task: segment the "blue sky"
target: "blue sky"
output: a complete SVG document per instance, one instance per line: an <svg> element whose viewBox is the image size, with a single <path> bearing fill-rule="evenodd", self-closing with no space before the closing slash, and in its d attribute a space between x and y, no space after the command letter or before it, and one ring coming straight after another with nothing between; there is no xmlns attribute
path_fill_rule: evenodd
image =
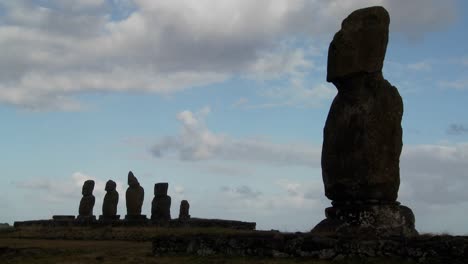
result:
<svg viewBox="0 0 468 264"><path fill-rule="evenodd" d="M415 210L417 229L423 232L468 233L465 213L468 209L468 122L466 115L468 96L468 67L466 1L398 0L357 1L272 0L246 1L153 1L147 0L57 1L0 0L0 118L3 122L0 141L3 150L0 155L3 183L0 187L0 222L49 218L54 214L77 214L82 182L87 179L95 179L96 215L100 215L105 182L109 179L117 181L120 196L119 213L125 215L124 199L127 171L132 170L146 191L144 211L150 215L153 183L169 181L173 217L177 217L179 202L185 198L191 202L191 216L256 221L259 228L293 231L308 231L324 217L323 209L330 205L323 193L320 165L320 156L323 126L336 89L325 81L328 45L343 19L355 9L375 5L384 5L391 15L390 38L384 68L384 77L398 88L404 100L404 148L401 160L401 183L399 201Z"/></svg>

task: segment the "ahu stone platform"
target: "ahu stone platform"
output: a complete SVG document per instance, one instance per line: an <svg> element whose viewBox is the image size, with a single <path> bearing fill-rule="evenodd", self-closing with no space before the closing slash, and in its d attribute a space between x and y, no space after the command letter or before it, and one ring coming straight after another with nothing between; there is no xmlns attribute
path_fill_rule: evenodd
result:
<svg viewBox="0 0 468 264"><path fill-rule="evenodd" d="M184 220L174 219L171 220L162 224L159 222L154 222L149 219L141 219L137 221L121 220L101 220L83 221L73 216L67 216L63 215L61 216L53 216L53 219L49 220L18 221L14 223L14 227L18 229L25 227L39 226L40 227L49 227L78 226L101 227L110 226L115 227L128 226L137 227L139 226L144 227L159 226L170 227L199 228L197 227L209 228L207 227L216 228L224 228L240 230L255 230L256 226L256 222L247 222L232 220L211 219L197 218L192 218Z"/></svg>
<svg viewBox="0 0 468 264"><path fill-rule="evenodd" d="M154 256L187 255L207 256L218 255L229 257L240 256L287 257L305 257L332 260L339 260L351 258L371 258L375 257L398 258L405 260L413 260L422 263L465 263L468 258L468 236L418 236L410 238L400 237L388 237L384 239L361 239L337 237L327 237L317 236L310 233L283 233L271 231L256 231L252 232L233 234L196 234L159 236L153 239L153 252Z"/></svg>

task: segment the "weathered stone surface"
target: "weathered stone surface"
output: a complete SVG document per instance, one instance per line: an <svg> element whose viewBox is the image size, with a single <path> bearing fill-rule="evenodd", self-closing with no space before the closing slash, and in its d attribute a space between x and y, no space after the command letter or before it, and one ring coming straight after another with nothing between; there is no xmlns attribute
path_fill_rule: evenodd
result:
<svg viewBox="0 0 468 264"><path fill-rule="evenodd" d="M54 215L52 218L53 220L58 221L71 221L75 220L75 216L73 215Z"/></svg>
<svg viewBox="0 0 468 264"><path fill-rule="evenodd" d="M336 33L329 47L327 74L327 81L332 82L339 79L360 73L368 73L379 72L382 70L388 39L390 18L388 12L382 7L376 6L357 10L348 16L342 23L341 30Z"/></svg>
<svg viewBox="0 0 468 264"><path fill-rule="evenodd" d="M347 259L352 259L351 263L369 263L369 258L382 257L387 260L392 259L403 262L416 261L420 263L465 263L468 256L468 237L444 236L432 236L425 237L421 236L408 239L397 237L382 239L331 238L314 236L310 234L294 233L262 232L258 231L250 233L226 234L196 234L156 236L153 240L153 252L155 256L174 255L192 255L205 256L209 255L240 256L302 257L307 257L330 260L344 260L339 262L348 263Z"/></svg>
<svg viewBox="0 0 468 264"><path fill-rule="evenodd" d="M156 183L154 187L154 198L152 202L152 212L151 219L154 221L167 221L171 220L170 208L171 206L171 197L167 195L168 185L168 183Z"/></svg>
<svg viewBox="0 0 468 264"><path fill-rule="evenodd" d="M402 147L402 133L401 122L403 111L403 105L402 100L396 88L383 78L381 71L385 54L388 38L389 15L383 7L371 7L355 11L343 21L342 28L335 36L329 48L328 73L327 80L333 82L338 91L329 111L324 130L324 139L322 151L322 172L326 196L333 201L366 201L370 200L387 201L396 201L399 185L399 159Z"/></svg>
<svg viewBox="0 0 468 264"><path fill-rule="evenodd" d="M126 192L126 199L127 215L136 216L141 215L141 211L144 199L144 191L143 187L141 187L137 179L133 174L131 171L128 174L128 184L129 186Z"/></svg>
<svg viewBox="0 0 468 264"><path fill-rule="evenodd" d="M95 183L93 180L88 180L84 182L82 189L82 194L83 196L80 202L79 209L79 217L92 217L93 215L93 209L95 202L95 198L93 194L92 193L94 189Z"/></svg>
<svg viewBox="0 0 468 264"><path fill-rule="evenodd" d="M406 237L414 236L418 234L415 229L415 219L414 215L410 209L397 203L392 204L359 204L335 205L326 209L325 212L327 218L318 224L312 231L312 234L324 236L334 236L355 238L376 239L383 237L397 236Z"/></svg>
<svg viewBox="0 0 468 264"><path fill-rule="evenodd" d="M107 193L106 194L104 198L102 209L102 215L103 217L114 218L117 214L117 207L119 199L119 195L117 191L116 190L116 184L114 181L110 180L106 183L105 189Z"/></svg>
<svg viewBox="0 0 468 264"><path fill-rule="evenodd" d="M186 200L182 200L180 205L179 216L179 220L185 220L190 219L189 208L190 210L190 205L188 201Z"/></svg>
<svg viewBox="0 0 468 264"><path fill-rule="evenodd" d="M332 202L333 207L326 209L327 218L312 230L314 234L350 236L368 235L387 236L397 235L412 236L417 234L414 225L414 216L409 208L400 206L396 201L400 182L399 161L402 148L402 130L401 123L403 112L403 103L397 89L384 79L381 72L388 39L389 15L383 7L371 7L355 11L343 21L341 30L335 35L329 49L327 80L335 85L338 92L331 106L324 129L324 137L321 160L325 194Z"/></svg>
<svg viewBox="0 0 468 264"><path fill-rule="evenodd" d="M396 88L389 83L383 78L381 73L364 73L335 82L338 92L331 106L324 129L324 138L322 150L322 172L325 188L325 193L328 198L335 201L361 200L396 201L400 182L399 171L399 159L402 147L402 133L401 122L403 111L402 100Z"/></svg>

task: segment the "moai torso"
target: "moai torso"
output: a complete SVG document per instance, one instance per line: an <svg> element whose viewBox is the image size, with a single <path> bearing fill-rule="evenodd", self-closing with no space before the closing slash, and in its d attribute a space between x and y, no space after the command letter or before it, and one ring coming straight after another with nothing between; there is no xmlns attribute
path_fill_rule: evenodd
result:
<svg viewBox="0 0 468 264"><path fill-rule="evenodd" d="M116 216L117 212L117 207L119 199L119 195L117 191L116 190L116 183L113 181L109 180L106 184L106 190L107 192L104 198L102 209L103 213L103 216Z"/></svg>
<svg viewBox="0 0 468 264"><path fill-rule="evenodd" d="M171 197L167 195L168 185L168 183L156 183L155 186L154 190L155 196L152 202L152 214L151 218L154 220L163 221L167 221L171 219L170 209L171 205Z"/></svg>
<svg viewBox="0 0 468 264"><path fill-rule="evenodd" d="M138 181L134 176L132 172L129 172L128 178L128 182L129 186L126 192L126 197L127 215L141 215L141 211L144 199L144 191L143 187L141 187Z"/></svg>
<svg viewBox="0 0 468 264"><path fill-rule="evenodd" d="M92 193L94 188L94 181L90 180L88 180L83 184L82 193L83 196L80 202L79 209L79 216L92 216L93 214L93 209L95 202L95 198Z"/></svg>

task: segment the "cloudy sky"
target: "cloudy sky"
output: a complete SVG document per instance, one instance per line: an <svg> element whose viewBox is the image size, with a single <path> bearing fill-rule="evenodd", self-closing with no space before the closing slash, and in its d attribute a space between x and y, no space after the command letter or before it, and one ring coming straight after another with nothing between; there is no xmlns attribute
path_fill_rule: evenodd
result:
<svg viewBox="0 0 468 264"><path fill-rule="evenodd" d="M127 172L132 169L146 191L144 213L150 214L153 183L169 181L173 217L177 217L180 200L190 200L192 216L256 221L259 229L279 229L285 231L308 231L324 217L323 209L331 203L325 198L321 179L320 158L323 125L336 89L325 81L328 44L344 18L354 9L375 5L384 5L391 15L390 38L383 75L399 89L404 101L404 147L401 159L401 183L399 201L415 210L417 229L423 232L446 232L468 235L468 58L466 33L468 2L460 0L368 0L339 1L305 0L158 0L0 0L0 91L1 149L0 222L49 218L54 214L77 214L82 182L87 179L95 179L96 215L100 215L105 182L109 179L117 181L120 195L119 214L125 215L125 196Z"/></svg>

